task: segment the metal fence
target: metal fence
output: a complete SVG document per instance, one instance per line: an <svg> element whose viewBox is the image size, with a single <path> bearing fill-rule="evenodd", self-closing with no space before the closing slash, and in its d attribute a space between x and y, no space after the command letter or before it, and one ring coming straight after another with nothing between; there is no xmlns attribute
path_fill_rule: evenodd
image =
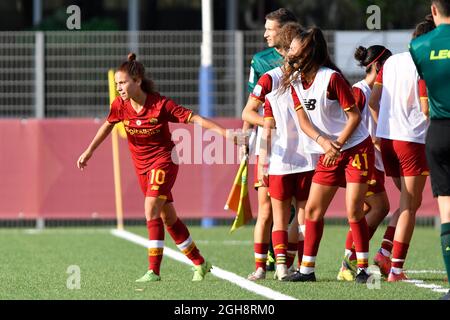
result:
<svg viewBox="0 0 450 320"><path fill-rule="evenodd" d="M69 32L0 32L0 117L28 118L33 117L97 117L102 118L106 116L109 104L107 74L108 69L115 68L125 59L130 50L137 50L138 60L144 63L151 77L155 81L158 91L197 112L199 108L199 77L202 35L201 31L145 31L133 33L125 32ZM246 101L246 89L250 62L253 54L265 48L263 31L230 32L216 31L213 36L214 96L214 116L234 117L239 115ZM334 50L333 32L326 32L332 55Z"/></svg>

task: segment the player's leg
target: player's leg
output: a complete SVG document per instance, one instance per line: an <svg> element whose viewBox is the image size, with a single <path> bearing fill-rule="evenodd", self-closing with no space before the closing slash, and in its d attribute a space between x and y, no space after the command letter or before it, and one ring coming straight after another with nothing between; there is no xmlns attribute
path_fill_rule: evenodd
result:
<svg viewBox="0 0 450 320"><path fill-rule="evenodd" d="M369 232L369 240L371 239L379 225L389 212L389 202L384 187L384 179L380 180L377 180L376 184L370 185L364 203L364 210ZM337 278L339 280L353 281L356 275L357 267L357 261L355 248L351 229L349 229L347 236L344 256Z"/></svg>
<svg viewBox="0 0 450 320"><path fill-rule="evenodd" d="M283 200L279 200L271 196L272 209L273 213L273 225L272 238L274 249L276 261L276 277L281 280L288 275L287 260L288 238L288 227L290 215L290 209L291 203L290 199Z"/></svg>
<svg viewBox="0 0 450 320"><path fill-rule="evenodd" d="M161 215L168 232L181 252L188 258L191 260L194 265L194 274L193 281L201 281L211 268L211 263L204 259L192 238L187 227L177 216L173 203L171 202L164 205Z"/></svg>
<svg viewBox="0 0 450 320"><path fill-rule="evenodd" d="M400 216L400 208L396 208L398 209L390 216L389 223L384 233L381 245L376 254L374 258L374 264L378 266L382 275L386 277L388 276L391 268L391 257L392 251L395 232L399 216ZM392 177L393 182L399 191L401 190L401 184L400 177Z"/></svg>
<svg viewBox="0 0 450 320"><path fill-rule="evenodd" d="M367 281L368 275L368 270L367 272L368 264L369 242L369 234L366 220L363 208L368 186L364 183L354 183L348 182L346 188L346 204L348 221L351 229L356 252L358 270L355 279L357 282L364 283Z"/></svg>
<svg viewBox="0 0 450 320"><path fill-rule="evenodd" d="M415 225L415 219L416 213L421 204L422 198L422 194L427 176L409 176L401 178L401 183L402 189L400 199L400 214L394 238L391 270L387 281L393 282L405 279L406 277L403 272L403 267L409 246L413 233Z"/></svg>
<svg viewBox="0 0 450 320"><path fill-rule="evenodd" d="M135 282L145 282L160 281L160 268L163 256L164 242L164 226L163 221L161 218L161 212L166 200L161 198L146 196L144 203L149 241L148 254L148 259L149 265L147 273Z"/></svg>
<svg viewBox="0 0 450 320"><path fill-rule="evenodd" d="M323 217L339 187L335 186L322 185L312 182L309 195L305 209L305 233L304 248L300 270L295 278L289 281L299 281L303 282L308 281L315 281L315 262L323 232L324 224Z"/></svg>
<svg viewBox="0 0 450 320"><path fill-rule="evenodd" d="M292 209L294 206L291 201L290 213L291 215L289 219L288 236L287 260L287 266L291 273L293 272L292 269L294 269L294 261L297 254L298 249L299 233L299 226L296 212L294 212L294 219L291 220L292 214Z"/></svg>
<svg viewBox="0 0 450 320"><path fill-rule="evenodd" d="M431 121L426 140L426 154L427 160L430 170L433 196L437 198L440 213L441 225L441 245L443 258L447 273L447 280L450 279L450 164L450 143L448 135L449 129L449 121ZM440 299L446 300L450 300L450 291Z"/></svg>
<svg viewBox="0 0 450 320"><path fill-rule="evenodd" d="M253 281L258 280L265 279L266 271L266 265L271 232L272 218L272 212L270 200L267 187L258 187L258 213L254 231L254 246L255 268L255 272L249 275L248 279Z"/></svg>
<svg viewBox="0 0 450 320"><path fill-rule="evenodd" d="M450 196L438 196L438 203L439 207L441 222L441 243L444 262L446 268L447 274L447 279L450 279ZM441 299L446 300L450 300L450 291Z"/></svg>

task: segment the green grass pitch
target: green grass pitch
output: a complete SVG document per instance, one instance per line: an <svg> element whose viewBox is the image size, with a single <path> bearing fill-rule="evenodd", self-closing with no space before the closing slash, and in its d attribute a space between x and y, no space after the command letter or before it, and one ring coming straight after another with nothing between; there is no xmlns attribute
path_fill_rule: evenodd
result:
<svg viewBox="0 0 450 320"><path fill-rule="evenodd" d="M0 299L165 299L226 300L230 299L257 300L266 298L209 274L202 283L191 283L192 272L190 266L164 257L161 270L162 281L144 285L133 282L147 270L146 248L111 235L109 229L89 228L50 228L39 231L20 229L0 229ZM435 300L444 295L427 288L420 288L410 283L388 283L381 280L379 289L369 289L364 285L337 281L336 277L344 249L346 226L326 226L316 265L317 283L288 283L272 280L273 273L269 271L267 279L258 283L281 293L302 300L334 299L353 300L404 300ZM198 227L190 227L191 234L203 254L216 266L244 277L253 271L253 226L246 226L229 235L229 227L216 227L205 229ZM444 270L440 249L439 232L432 228L416 227L405 267L409 270ZM441 273L410 273L410 278L421 280L425 283L448 287L448 283L444 281L445 274ZM78 266L80 271L80 289L69 289L67 285L71 278L69 266ZM380 228L371 242L370 262L379 245L384 228ZM146 227L128 227L128 231L146 237ZM176 249L171 238L166 233L166 246Z"/></svg>

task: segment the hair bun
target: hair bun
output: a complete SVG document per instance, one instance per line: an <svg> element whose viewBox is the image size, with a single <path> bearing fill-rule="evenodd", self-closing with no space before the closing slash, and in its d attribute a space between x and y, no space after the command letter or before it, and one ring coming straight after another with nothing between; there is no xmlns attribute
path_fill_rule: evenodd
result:
<svg viewBox="0 0 450 320"><path fill-rule="evenodd" d="M365 66L365 64L364 63L367 58L368 54L368 49L362 46L359 46L356 50L354 56L357 61L359 61L361 66Z"/></svg>
<svg viewBox="0 0 450 320"><path fill-rule="evenodd" d="M128 61L135 61L136 59L136 54L134 53L129 53L127 57Z"/></svg>

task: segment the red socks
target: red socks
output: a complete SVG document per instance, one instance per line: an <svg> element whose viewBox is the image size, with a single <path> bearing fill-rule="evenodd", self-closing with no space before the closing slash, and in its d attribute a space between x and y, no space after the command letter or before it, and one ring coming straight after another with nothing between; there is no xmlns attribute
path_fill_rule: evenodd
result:
<svg viewBox="0 0 450 320"><path fill-rule="evenodd" d="M155 219L147 221L147 226L150 243L148 250L149 270L153 270L154 273L158 275L160 274L160 266L162 261L164 244L164 225L162 219L158 218L159 219Z"/></svg>
<svg viewBox="0 0 450 320"><path fill-rule="evenodd" d="M363 269L368 268L369 239L369 232L367 224L365 217L363 217L360 221L356 222L349 222L352 232L353 240L354 240L357 259L357 263L358 267Z"/></svg>
<svg viewBox="0 0 450 320"><path fill-rule="evenodd" d="M167 226L167 230L175 242L180 251L182 251L195 265L199 265L203 263L205 259L201 255L198 249L193 241L185 224L178 218L177 221L171 226Z"/></svg>
<svg viewBox="0 0 450 320"><path fill-rule="evenodd" d="M287 231L286 231L281 230L277 231L273 231L272 234L272 241L274 249L275 256L276 258L276 264L286 264L287 262L286 256L287 256L288 233Z"/></svg>
<svg viewBox="0 0 450 320"><path fill-rule="evenodd" d="M255 266L255 270L259 269L257 268L263 268L261 269L266 270L267 255L269 247L269 243L255 243L254 246Z"/></svg>
<svg viewBox="0 0 450 320"><path fill-rule="evenodd" d="M403 266L405 261L409 246L409 244L394 241L393 244L392 263L391 268L391 272L395 273L396 274L401 274L403 271Z"/></svg>

